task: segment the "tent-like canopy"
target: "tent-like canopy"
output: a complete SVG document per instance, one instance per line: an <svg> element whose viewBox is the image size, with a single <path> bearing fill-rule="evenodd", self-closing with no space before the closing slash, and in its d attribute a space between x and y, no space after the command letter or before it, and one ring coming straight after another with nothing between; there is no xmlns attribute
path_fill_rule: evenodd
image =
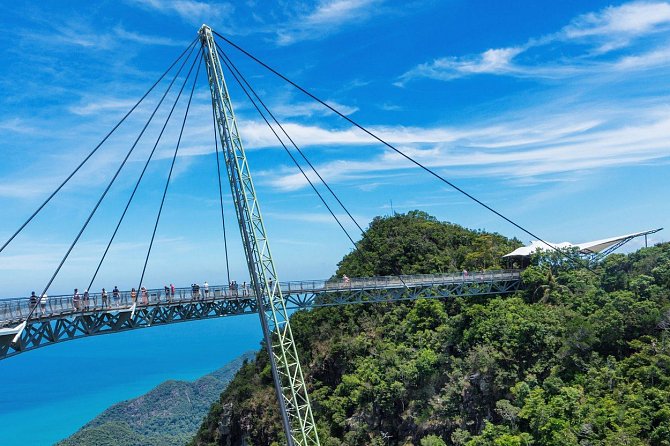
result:
<svg viewBox="0 0 670 446"><path fill-rule="evenodd" d="M555 243L547 243L554 248L561 249L574 247L578 248L579 252L584 255L597 254L603 252L608 253L626 243L634 238L658 232L664 228L657 229L628 234L604 239L575 244L569 242ZM537 251L544 251L552 249L544 243L539 241L532 241L530 245L518 248L502 257L525 257L529 256Z"/></svg>

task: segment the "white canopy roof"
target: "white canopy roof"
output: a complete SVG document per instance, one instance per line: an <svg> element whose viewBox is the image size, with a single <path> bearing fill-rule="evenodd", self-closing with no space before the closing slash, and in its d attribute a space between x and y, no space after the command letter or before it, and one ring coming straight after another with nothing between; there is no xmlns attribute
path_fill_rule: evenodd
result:
<svg viewBox="0 0 670 446"><path fill-rule="evenodd" d="M598 253L620 242L625 241L640 236L657 232L663 228L658 229L650 230L629 234L609 238L581 243L575 244L569 242L555 243L548 242L552 247L560 249L574 247L578 248L580 253L585 254L589 254ZM539 241L532 241L530 245L518 248L512 252L505 255L502 257L529 256L537 251L544 251L552 249L546 244Z"/></svg>

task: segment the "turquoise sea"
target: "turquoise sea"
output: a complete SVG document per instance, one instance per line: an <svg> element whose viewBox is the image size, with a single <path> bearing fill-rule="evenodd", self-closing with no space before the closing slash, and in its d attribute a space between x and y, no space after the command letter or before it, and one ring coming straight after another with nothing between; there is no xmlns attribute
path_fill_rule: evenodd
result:
<svg viewBox="0 0 670 446"><path fill-rule="evenodd" d="M259 349L262 335L258 315L248 315L181 323L71 341L25 353L0 362L0 446L36 446L49 445L70 435L95 416L114 403L141 395L167 379L193 380L220 367L246 351Z"/></svg>

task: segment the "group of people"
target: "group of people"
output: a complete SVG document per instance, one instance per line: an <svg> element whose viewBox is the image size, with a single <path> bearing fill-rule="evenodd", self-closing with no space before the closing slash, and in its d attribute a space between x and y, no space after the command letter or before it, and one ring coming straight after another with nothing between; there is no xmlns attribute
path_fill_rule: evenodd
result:
<svg viewBox="0 0 670 446"><path fill-rule="evenodd" d="M88 311L92 309L108 309L121 307L123 296L117 285L113 289L110 293L103 287L100 293L91 295L87 288L82 294L77 287L74 290L69 304L74 311ZM150 298L147 288L143 286L138 291L133 287L129 293L130 301L125 303L148 305ZM40 310L41 315L47 314L47 308L48 298L46 292L39 298L33 290L30 299L30 305L34 312ZM206 298L210 298L210 290L208 282L206 280L202 286L196 283L191 284L191 298L197 300L202 297ZM242 291L241 295L246 298L249 294L249 288L246 281L240 286L236 281L231 281L228 287L231 296L238 297L240 287ZM175 293L175 288L173 284L166 285L164 287L165 301L169 303L174 299ZM161 301L161 293L159 292L151 296L159 302Z"/></svg>
<svg viewBox="0 0 670 446"><path fill-rule="evenodd" d="M72 308L76 311L86 311L91 309L91 299L93 302L93 308L98 308L96 296L92 299L87 288L81 295L77 287L75 288L73 293L71 302L72 304ZM101 308L111 308L113 303L116 307L120 306L121 293L116 285L111 292L111 301L110 296L105 288L102 288L100 295L101 297Z"/></svg>
<svg viewBox="0 0 670 446"><path fill-rule="evenodd" d="M41 297L38 297L33 290L30 297L30 307L36 309L32 311L36 311L39 304L40 313L45 316L47 306L48 298L47 294L43 293Z"/></svg>
<svg viewBox="0 0 670 446"><path fill-rule="evenodd" d="M192 283L194 284L191 284L191 297L196 300L200 298L201 297L200 293L200 289L201 289L200 285L196 283ZM203 285L204 298L208 298L209 296L209 286L207 281L205 281Z"/></svg>
<svg viewBox="0 0 670 446"><path fill-rule="evenodd" d="M231 291L231 295L234 297L238 297L239 296L239 292L240 286L236 281L231 281L229 284L229 290ZM242 292L242 296L244 297L248 296L249 292L246 280L241 286Z"/></svg>

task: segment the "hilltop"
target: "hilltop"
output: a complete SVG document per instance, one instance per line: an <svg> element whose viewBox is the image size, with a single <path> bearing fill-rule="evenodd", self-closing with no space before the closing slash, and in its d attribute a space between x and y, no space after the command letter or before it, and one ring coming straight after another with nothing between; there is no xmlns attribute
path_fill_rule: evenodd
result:
<svg viewBox="0 0 670 446"><path fill-rule="evenodd" d="M614 254L590 271L552 254L537 258L522 275L525 289L510 297L475 297L315 309L294 314L291 321L323 445L519 446L526 445L633 445L670 446L670 244L663 244L626 255ZM375 219L360 242L361 254L347 254L338 266L337 275L424 273L451 270L499 267L499 255L519 245L515 240L442 222L420 212ZM284 444L267 355L261 350L255 360L244 365L210 411L191 446L259 444Z"/></svg>
<svg viewBox="0 0 670 446"><path fill-rule="evenodd" d="M108 446L182 446L193 436L212 403L226 387L238 370L249 360L253 358L253 353L246 353L221 368L193 382L171 380L163 383L142 396L115 404L96 417L67 439L58 442L56 446L80 446L85 445Z"/></svg>

